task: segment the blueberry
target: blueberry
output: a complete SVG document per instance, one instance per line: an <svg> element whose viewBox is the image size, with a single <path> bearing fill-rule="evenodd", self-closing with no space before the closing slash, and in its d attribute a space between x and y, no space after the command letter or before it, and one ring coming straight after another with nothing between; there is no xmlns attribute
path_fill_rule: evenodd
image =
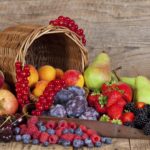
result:
<svg viewBox="0 0 150 150"><path fill-rule="evenodd" d="M78 127L75 131L75 135L76 133L77 135L82 136L83 134L82 130L79 128Z"/></svg>
<svg viewBox="0 0 150 150"><path fill-rule="evenodd" d="M78 148L82 147L81 146L81 140L75 139L73 142L73 147Z"/></svg>
<svg viewBox="0 0 150 150"><path fill-rule="evenodd" d="M75 130L71 128L70 130L69 128L69 131L70 133L74 133Z"/></svg>
<svg viewBox="0 0 150 150"><path fill-rule="evenodd" d="M31 138L32 137L28 134L24 134L23 136L22 134L22 140L26 140L24 139L30 140Z"/></svg>
<svg viewBox="0 0 150 150"><path fill-rule="evenodd" d="M106 138L105 143L108 144L112 144L112 139L110 138Z"/></svg>
<svg viewBox="0 0 150 150"><path fill-rule="evenodd" d="M48 115L48 111L43 111L42 114L43 116L47 116Z"/></svg>
<svg viewBox="0 0 150 150"><path fill-rule="evenodd" d="M39 144L39 140L37 139L33 139L32 142L32 144L36 145Z"/></svg>
<svg viewBox="0 0 150 150"><path fill-rule="evenodd" d="M87 145L87 146L92 143L93 144L90 138L86 138L84 141L85 145Z"/></svg>
<svg viewBox="0 0 150 150"><path fill-rule="evenodd" d="M105 143L107 137L101 137L101 142L104 143Z"/></svg>
<svg viewBox="0 0 150 150"><path fill-rule="evenodd" d="M86 145L89 147L90 148L94 147L93 143L90 143Z"/></svg>
<svg viewBox="0 0 150 150"><path fill-rule="evenodd" d="M69 133L69 130L68 129L64 129L62 133L65 134Z"/></svg>
<svg viewBox="0 0 150 150"><path fill-rule="evenodd" d="M55 130L53 129L48 129L47 132L49 135L54 135L55 134Z"/></svg>
<svg viewBox="0 0 150 150"><path fill-rule="evenodd" d="M70 146L71 144L71 142L67 140L63 140L62 145L65 146Z"/></svg>
<svg viewBox="0 0 150 150"><path fill-rule="evenodd" d="M63 139L59 139L58 142L58 144L62 144L65 140Z"/></svg>
<svg viewBox="0 0 150 150"><path fill-rule="evenodd" d="M99 141L95 143L96 148L97 147L101 147L102 145L103 144Z"/></svg>
<svg viewBox="0 0 150 150"><path fill-rule="evenodd" d="M39 129L41 132L45 132L46 131L46 127L43 125L39 127Z"/></svg>
<svg viewBox="0 0 150 150"><path fill-rule="evenodd" d="M15 139L17 142L21 141L22 138L21 135L17 135L16 134Z"/></svg>
<svg viewBox="0 0 150 150"><path fill-rule="evenodd" d="M43 146L47 147L49 144L49 142L47 141L43 143Z"/></svg>
<svg viewBox="0 0 150 150"><path fill-rule="evenodd" d="M20 128L18 127L17 126L14 130L15 135L16 134L19 134L20 132Z"/></svg>
<svg viewBox="0 0 150 150"><path fill-rule="evenodd" d="M39 127L43 125L43 122L42 121L38 121L37 124L38 128Z"/></svg>
<svg viewBox="0 0 150 150"><path fill-rule="evenodd" d="M30 142L30 140L28 139L23 139L23 143L25 144L29 144Z"/></svg>

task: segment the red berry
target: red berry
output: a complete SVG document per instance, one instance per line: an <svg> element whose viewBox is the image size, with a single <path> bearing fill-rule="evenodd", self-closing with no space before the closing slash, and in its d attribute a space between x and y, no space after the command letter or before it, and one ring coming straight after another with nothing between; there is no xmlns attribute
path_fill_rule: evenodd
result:
<svg viewBox="0 0 150 150"><path fill-rule="evenodd" d="M68 123L64 120L62 120L58 122L58 128L60 128L64 129L68 127Z"/></svg>
<svg viewBox="0 0 150 150"><path fill-rule="evenodd" d="M54 129L56 126L56 122L51 120L46 123L46 128L50 129L48 128L50 128Z"/></svg>
<svg viewBox="0 0 150 150"><path fill-rule="evenodd" d="M68 123L70 128L75 129L77 128L77 124L73 122L70 122Z"/></svg>
<svg viewBox="0 0 150 150"><path fill-rule="evenodd" d="M82 138L82 137L78 135L74 135L74 139L81 140Z"/></svg>
<svg viewBox="0 0 150 150"><path fill-rule="evenodd" d="M33 133L32 138L35 139L39 139L41 134L41 132L39 131L37 131Z"/></svg>
<svg viewBox="0 0 150 150"><path fill-rule="evenodd" d="M51 137L50 135L48 139L50 144L56 144L57 143L59 138L58 137L57 135L51 135Z"/></svg>
<svg viewBox="0 0 150 150"><path fill-rule="evenodd" d="M36 116L32 116L29 120L28 118L27 124L36 124L38 121L38 117Z"/></svg>
<svg viewBox="0 0 150 150"><path fill-rule="evenodd" d="M84 132L88 131L87 130L87 127L83 125L80 125L79 128Z"/></svg>
<svg viewBox="0 0 150 150"><path fill-rule="evenodd" d="M62 134L63 129L59 128L61 129L56 129L55 134L60 137Z"/></svg>
<svg viewBox="0 0 150 150"><path fill-rule="evenodd" d="M53 24L54 21L52 19L49 23L49 24Z"/></svg>
<svg viewBox="0 0 150 150"><path fill-rule="evenodd" d="M78 35L81 36L83 35L83 29L78 29L77 32Z"/></svg>
<svg viewBox="0 0 150 150"><path fill-rule="evenodd" d="M68 134L63 134L61 137L61 139L67 140L72 142L74 139L75 135L71 133L66 133Z"/></svg>
<svg viewBox="0 0 150 150"><path fill-rule="evenodd" d="M100 136L96 135L98 134L92 134L94 135L90 135L92 136L90 137L93 143L95 144L95 143L100 141L101 140Z"/></svg>
<svg viewBox="0 0 150 150"><path fill-rule="evenodd" d="M65 19L64 16L59 16L58 19L60 20L64 20Z"/></svg>
<svg viewBox="0 0 150 150"><path fill-rule="evenodd" d="M90 136L97 133L95 132L97 131L91 130L93 129L88 129L87 132L88 135Z"/></svg>
<svg viewBox="0 0 150 150"><path fill-rule="evenodd" d="M27 133L31 135L35 134L33 133L36 132L38 131L38 129L35 125L31 124L29 124L27 129Z"/></svg>
<svg viewBox="0 0 150 150"><path fill-rule="evenodd" d="M43 143L47 141L49 137L49 134L46 132L42 132L40 136L40 139L39 139L41 143Z"/></svg>
<svg viewBox="0 0 150 150"><path fill-rule="evenodd" d="M89 137L86 133L83 133L82 138L82 140L84 140Z"/></svg>
<svg viewBox="0 0 150 150"><path fill-rule="evenodd" d="M56 25L56 27L59 23L60 22L56 19L53 23L53 25Z"/></svg>

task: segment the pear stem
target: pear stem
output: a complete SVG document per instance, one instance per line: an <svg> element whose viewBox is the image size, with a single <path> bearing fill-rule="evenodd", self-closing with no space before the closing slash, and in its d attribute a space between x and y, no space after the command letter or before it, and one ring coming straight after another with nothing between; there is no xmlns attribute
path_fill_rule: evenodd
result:
<svg viewBox="0 0 150 150"><path fill-rule="evenodd" d="M112 71L115 75L118 80L118 81L122 81L121 80L117 73L118 70L122 69L122 66L120 66L112 70Z"/></svg>

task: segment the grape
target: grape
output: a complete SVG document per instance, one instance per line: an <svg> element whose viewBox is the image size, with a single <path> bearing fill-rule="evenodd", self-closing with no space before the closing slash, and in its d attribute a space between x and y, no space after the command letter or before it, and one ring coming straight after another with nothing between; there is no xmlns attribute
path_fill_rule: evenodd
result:
<svg viewBox="0 0 150 150"><path fill-rule="evenodd" d="M87 101L85 97L86 96L77 96L73 99L79 100L77 101L81 101L86 105L88 105Z"/></svg>
<svg viewBox="0 0 150 150"><path fill-rule="evenodd" d="M70 100L66 105L67 116L68 115L70 117L78 117L83 113L84 113L86 106L82 101L74 99L75 100Z"/></svg>
<svg viewBox="0 0 150 150"><path fill-rule="evenodd" d="M66 115L66 111L64 107L65 106L63 106L59 104L57 104L57 105L52 108L51 108L50 112L50 116L57 117L65 117Z"/></svg>
<svg viewBox="0 0 150 150"><path fill-rule="evenodd" d="M77 86L71 86L67 88L69 89L68 90L74 93L75 96L85 96L85 90L84 89Z"/></svg>
<svg viewBox="0 0 150 150"><path fill-rule="evenodd" d="M65 104L71 99L75 96L74 95L71 91L64 89L58 92L57 93L54 99L56 105L57 104Z"/></svg>

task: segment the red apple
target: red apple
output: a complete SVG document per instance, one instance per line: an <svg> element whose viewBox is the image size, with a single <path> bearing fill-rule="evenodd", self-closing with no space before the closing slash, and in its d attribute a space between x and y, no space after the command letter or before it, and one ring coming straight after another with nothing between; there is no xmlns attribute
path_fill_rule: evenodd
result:
<svg viewBox="0 0 150 150"><path fill-rule="evenodd" d="M65 82L67 86L76 86L83 87L84 83L84 79L83 76L79 71L75 70L69 70L65 72L62 78Z"/></svg>
<svg viewBox="0 0 150 150"><path fill-rule="evenodd" d="M0 92L0 115L5 115L3 114L11 115L15 113L17 111L18 107L18 102L16 98L10 91L3 89L1 89Z"/></svg>

